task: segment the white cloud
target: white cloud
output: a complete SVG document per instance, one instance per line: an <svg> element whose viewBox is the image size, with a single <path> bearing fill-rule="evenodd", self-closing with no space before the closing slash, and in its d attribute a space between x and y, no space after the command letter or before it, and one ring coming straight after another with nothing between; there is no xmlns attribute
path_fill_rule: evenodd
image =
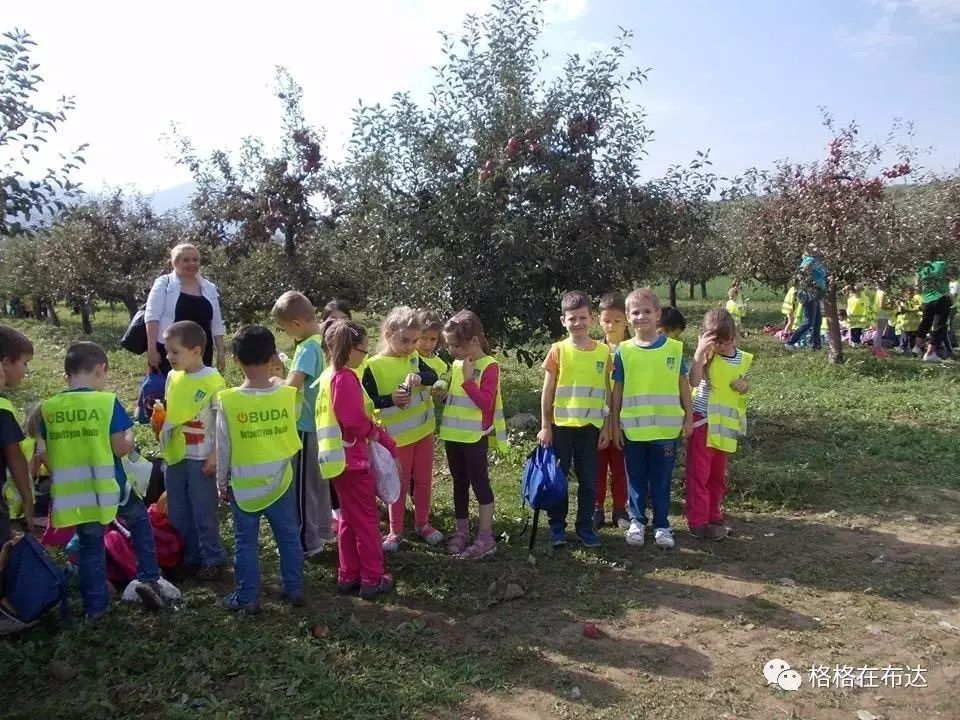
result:
<svg viewBox="0 0 960 720"><path fill-rule="evenodd" d="M588 5L587 0L546 0L544 7L544 16L547 23L567 23L575 21L586 14L588 10Z"/></svg>

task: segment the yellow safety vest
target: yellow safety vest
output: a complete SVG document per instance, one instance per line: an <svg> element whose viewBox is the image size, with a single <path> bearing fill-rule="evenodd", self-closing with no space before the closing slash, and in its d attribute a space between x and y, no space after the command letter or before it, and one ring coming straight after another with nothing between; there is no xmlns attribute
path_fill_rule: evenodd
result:
<svg viewBox="0 0 960 720"><path fill-rule="evenodd" d="M2 486L3 496L6 502L10 519L19 519L22 515L22 500L19 489L12 480L12 476L8 468ZM35 439L27 437L19 443L28 463L32 460L35 451L36 443ZM0 396L0 410L7 410L19 422L17 413L11 402L7 398ZM31 493L33 488L31 482Z"/></svg>
<svg viewBox="0 0 960 720"><path fill-rule="evenodd" d="M795 309L796 303L796 291L794 287L790 287L784 297L781 307L781 312L784 316L788 316Z"/></svg>
<svg viewBox="0 0 960 720"><path fill-rule="evenodd" d="M382 423L399 447L411 445L435 432L436 424L433 402L427 387L419 386L410 391L410 404L404 408L394 406L375 410L374 414ZM374 376L380 394L385 395L393 393L409 374L419 374L419 353L413 352L405 357L395 357L383 355L377 355L369 359L367 367Z"/></svg>
<svg viewBox="0 0 960 720"><path fill-rule="evenodd" d="M604 343L598 342L593 350L581 350L576 348L572 341L568 339L555 344L559 355L559 371L555 395L553 417L555 425L563 427L583 427L590 424L600 429L609 410L607 405L608 379L607 371L610 355L609 347Z"/></svg>
<svg viewBox="0 0 960 720"><path fill-rule="evenodd" d="M344 472L346 466L345 457L345 445L342 438L341 428L334 412L332 392L332 378L335 371L331 365L323 371L318 379L319 389L316 402L315 415L316 432L318 444L318 460L321 477L328 479L335 478ZM368 407L365 400L365 409Z"/></svg>
<svg viewBox="0 0 960 720"><path fill-rule="evenodd" d="M710 385L707 419L707 446L729 453L735 452L738 444L737 438L746 433L746 396L735 391L730 387L731 383L743 377L748 371L752 363L753 355L742 351L741 365L734 365L716 356L710 363L707 372Z"/></svg>
<svg viewBox="0 0 960 720"><path fill-rule="evenodd" d="M444 379L449 371L449 367L445 361L440 357L436 355L426 357L421 355L420 358L437 374L438 378Z"/></svg>
<svg viewBox="0 0 960 720"><path fill-rule="evenodd" d="M922 299L919 295L915 295L902 304L896 320L896 330L898 333L909 332L916 332L922 319Z"/></svg>
<svg viewBox="0 0 960 720"><path fill-rule="evenodd" d="M872 318L875 320L879 319L879 316L884 313L888 309L885 305L885 291L880 289L876 289L873 299L872 308L874 317Z"/></svg>
<svg viewBox="0 0 960 720"><path fill-rule="evenodd" d="M215 370L200 377L183 371L171 371L168 376L168 382L166 392L166 415L160 436L161 456L168 465L176 464L184 459L186 452L186 441L183 430L184 424L195 419L203 409L211 403L219 392L227 387L221 374ZM214 428L205 428L205 432L210 433L216 432Z"/></svg>
<svg viewBox="0 0 960 720"><path fill-rule="evenodd" d="M120 498L120 490L115 471L115 462L110 437L110 428L116 397L113 393L93 391L61 392L42 403L41 410L46 432L47 464L51 474L51 521L54 528L61 528L95 522L105 525L115 519Z"/></svg>
<svg viewBox="0 0 960 720"><path fill-rule="evenodd" d="M848 322L851 328L863 328L867 327L868 309L867 303L863 296L855 294L849 294L847 301L847 314Z"/></svg>
<svg viewBox="0 0 960 720"><path fill-rule="evenodd" d="M280 386L274 392L262 394L249 394L236 387L220 392L220 403L230 436L230 482L235 500L241 509L248 512L259 512L276 502L289 488L292 480L291 457L302 448L296 428L297 412L297 390L289 386Z"/></svg>
<svg viewBox="0 0 960 720"><path fill-rule="evenodd" d="M738 329L741 326L742 322L743 311L741 306L737 301L730 299L726 303L725 308L733 318Z"/></svg>
<svg viewBox="0 0 960 720"><path fill-rule="evenodd" d="M499 451L504 451L507 447L506 427L499 384L496 393L493 433L490 428L483 428L482 411L467 394L463 388L463 378L462 361L453 362L451 383L440 424L439 435L440 440L464 443L476 443L486 434L490 434L490 445ZM493 357L486 355L475 362L474 379L478 383L486 367L497 363Z"/></svg>
<svg viewBox="0 0 960 720"><path fill-rule="evenodd" d="M620 354L624 375L624 384L620 415L620 424L627 439L633 441L671 440L679 437L684 419L684 411L680 403L679 384L683 344L667 337L663 346L655 349L642 348L635 345L634 340L628 340L620 345Z"/></svg>

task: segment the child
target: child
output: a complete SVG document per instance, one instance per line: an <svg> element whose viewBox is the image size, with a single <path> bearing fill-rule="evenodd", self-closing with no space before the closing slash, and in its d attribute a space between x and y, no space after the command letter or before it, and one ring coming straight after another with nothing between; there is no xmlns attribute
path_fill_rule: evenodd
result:
<svg viewBox="0 0 960 720"><path fill-rule="evenodd" d="M794 328L802 324L803 311L803 307L796 296L797 294L795 285L788 288L781 306L781 311L785 318L785 322L784 327L780 334L781 339L786 340L792 335Z"/></svg>
<svg viewBox="0 0 960 720"><path fill-rule="evenodd" d="M610 478L610 487L613 500L612 522L625 531L629 526L629 517L626 511L626 471L622 452L611 443L605 448L598 450L598 479L593 523L596 530L605 524L604 508L607 488L608 467ZM625 305L623 297L618 294L607 294L600 299L600 323L604 331L604 341L612 354L622 341L627 339ZM608 376L608 388L613 381Z"/></svg>
<svg viewBox="0 0 960 720"><path fill-rule="evenodd" d="M191 321L180 321L172 324L164 331L163 338L172 370L167 376L165 393L166 403L164 422L159 436L161 455L166 463L165 488L168 498L170 523L185 540L184 563L201 581L213 580L219 577L227 555L220 541L217 509L219 500L216 480L215 423L214 399L226 386L223 378L218 371L204 364L203 355L207 342L206 333L200 325Z"/></svg>
<svg viewBox="0 0 960 720"><path fill-rule="evenodd" d="M416 347L421 360L429 366L436 374L439 379L433 386L431 390L432 395L441 402L446 398L447 378L450 368L446 361L436 354L443 325L439 315L433 311L420 309L417 314L422 329L422 333Z"/></svg>
<svg viewBox="0 0 960 720"><path fill-rule="evenodd" d="M734 319L738 332L742 332L742 320L744 312L743 304L740 299L740 288L738 284L734 284L728 291L728 299L725 305L725 309Z"/></svg>
<svg viewBox="0 0 960 720"><path fill-rule="evenodd" d="M395 441L401 464L401 496L389 509L389 532L382 544L386 552L396 552L403 537L407 495L413 481L415 525L416 533L431 546L441 543L444 535L430 525L434 445L435 415L429 389L438 379L435 371L419 357L415 348L423 332L415 310L405 306L394 307L383 322L377 354L369 359L363 373L362 385L374 403L375 413Z"/></svg>
<svg viewBox="0 0 960 720"><path fill-rule="evenodd" d="M389 434L372 421L364 402L364 394L354 369L359 366L367 355L368 338L364 329L351 321L338 321L329 326L324 335L330 366L320 375L320 386L316 404L316 424L319 440L320 474L331 479L341 501L341 511L338 532L339 565L338 572L338 591L342 594L359 594L363 599L372 600L392 590L394 585L392 577L384 572L384 560L380 534L375 479L371 471L367 450L369 441L378 441L397 458L397 449Z"/></svg>
<svg viewBox="0 0 960 720"><path fill-rule="evenodd" d="M727 311L718 309L709 311L704 318L703 329L690 371L690 384L698 387L693 404L693 431L687 441L686 472L686 516L691 534L701 540L720 540L728 535L721 508L727 485L727 463L729 455L736 451L738 437L744 432L746 416L746 394L749 390L748 375L753 357L735 346L736 330L734 319Z"/></svg>
<svg viewBox="0 0 960 720"><path fill-rule="evenodd" d="M0 396L0 485L9 477L20 498L20 510L17 516L21 515L28 531L33 532L34 494L27 460L23 451L24 434L16 418L13 406L7 398ZM12 328L0 325L0 391L18 385L25 376L34 353L33 345L27 337ZM5 493L0 493L0 547L10 539L10 511L4 497Z"/></svg>
<svg viewBox="0 0 960 720"><path fill-rule="evenodd" d="M316 398L320 388L315 384L324 369L323 330L317 321L313 305L304 294L289 290L278 299L272 309L272 317L281 329L296 340L297 344L290 371L284 383L298 390L302 399L302 406L297 424L302 449L293 458L294 488L301 545L306 559L318 555L325 546L335 541L331 528L331 500L329 479L321 476L317 462L317 438L315 421Z"/></svg>
<svg viewBox="0 0 960 720"><path fill-rule="evenodd" d="M861 296L861 292L857 286L851 286L848 293L846 313L848 322L850 327L850 345L854 348L861 347L863 330L867 325L867 315L868 311L866 299Z"/></svg>
<svg viewBox="0 0 960 720"><path fill-rule="evenodd" d="M611 370L609 347L590 338L588 334L593 321L589 297L580 291L569 291L563 297L561 303L561 320L568 333L566 340L553 344L542 366L545 373L541 402L541 429L537 437L542 447L553 447L563 471L567 475L572 464L578 479L578 505L575 527L576 538L585 548L599 547L601 543L593 528L592 510L595 506L598 465L598 450L604 450L609 442L607 419L609 404L608 374ZM565 502L549 512L552 546L557 547L565 545L567 506Z"/></svg>
<svg viewBox="0 0 960 720"><path fill-rule="evenodd" d="M327 302L321 312L320 317L321 322L328 320L348 320L353 319L349 305L344 301L340 299L334 298Z"/></svg>
<svg viewBox="0 0 960 720"><path fill-rule="evenodd" d="M439 438L445 441L445 451L454 487L453 491L456 528L446 547L449 554L465 560L479 559L493 554L496 549L492 528L494 509L494 497L488 471L488 446L505 450L507 441L500 389L500 367L491 354L481 321L472 311L462 310L448 320L443 329L444 341L454 360L449 391L440 425ZM469 491L472 486L479 508L479 532L471 544L469 533Z"/></svg>
<svg viewBox="0 0 960 720"><path fill-rule="evenodd" d="M48 485L42 495L49 501L49 473L38 461L36 455L39 436L39 423L41 419L40 404L33 404L27 411L22 427L25 438L19 443L27 464L30 481L31 498L33 510L33 526L45 527L46 520L43 516L48 508L42 509L43 501L37 502L37 491L39 483L46 479ZM9 471L3 486L3 496L9 509L9 519L18 523L23 531L27 529L22 496Z"/></svg>
<svg viewBox="0 0 960 720"><path fill-rule="evenodd" d="M900 349L903 354L912 354L916 339L917 333L922 317L922 300L915 286L909 286L903 290L902 297L898 303L895 327L896 332L900 339Z"/></svg>
<svg viewBox="0 0 960 720"><path fill-rule="evenodd" d="M874 338L872 351L874 356L880 358L887 358L888 354L883 347L883 342L889 326L889 319L886 292L882 289L876 288L874 292L873 299L871 306L873 317L876 323L876 331Z"/></svg>
<svg viewBox="0 0 960 720"><path fill-rule="evenodd" d="M297 607L305 605L303 590L303 553L300 545L292 483L291 459L301 448L296 429L298 402L296 389L284 384L277 384L271 379L270 364L277 352L274 335L264 326L250 325L239 330L232 339L232 356L246 378L240 387L223 390L218 397L220 409L217 415L217 476L220 487L229 486L229 500L234 521L236 589L223 599L227 609L254 614L260 610L258 594L260 578L258 553L260 520L265 515L270 524L279 555L284 599Z"/></svg>
<svg viewBox="0 0 960 720"><path fill-rule="evenodd" d="M77 563L84 614L89 618L96 618L107 612L109 603L105 563L104 528L119 516L129 530L136 558L138 584L136 591L147 610L159 611L164 603L158 583L160 575L151 525L144 503L130 488L121 461L133 448L132 421L114 393L105 392L108 369L108 356L98 344L84 341L73 344L67 350L64 367L68 389L42 403L42 418L39 431L45 445L40 457L51 473L51 526L56 528L74 527L79 545Z"/></svg>
<svg viewBox="0 0 960 720"><path fill-rule="evenodd" d="M627 545L643 546L646 522L646 500L649 492L653 508L654 539L657 546L667 549L675 546L668 519L671 480L678 437L687 438L692 430L692 412L687 369L682 357L682 342L656 334L661 314L659 300L651 288L643 288L630 293L626 300L627 314L634 331L634 338L621 344L614 357L614 387L611 413L613 441L624 449L628 479L631 524L626 533Z"/></svg>
<svg viewBox="0 0 960 720"><path fill-rule="evenodd" d="M658 333L674 340L681 340L682 335L686 328L686 321L681 311L674 307L669 306L662 309L660 320L658 324Z"/></svg>

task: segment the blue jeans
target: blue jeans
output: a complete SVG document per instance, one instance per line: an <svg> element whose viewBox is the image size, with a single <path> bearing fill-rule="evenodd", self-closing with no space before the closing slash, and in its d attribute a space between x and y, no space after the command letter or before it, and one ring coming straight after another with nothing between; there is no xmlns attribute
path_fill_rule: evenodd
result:
<svg viewBox="0 0 960 720"><path fill-rule="evenodd" d="M671 486L677 446L677 441L649 441L643 442L626 440L624 453L628 482L629 512L631 519L647 525L646 505L649 494L653 511L653 527L657 529L670 527L668 518L670 502Z"/></svg>
<svg viewBox="0 0 960 720"><path fill-rule="evenodd" d="M809 331L811 334L811 345L814 350L820 350L821 344L822 310L820 300L815 297L811 297L807 302L803 303L804 322L793 334L787 343L794 345Z"/></svg>
<svg viewBox="0 0 960 720"><path fill-rule="evenodd" d="M274 504L258 512L248 512L238 507L231 490L230 501L235 533L235 572L237 599L240 606L251 605L257 601L260 577L258 540L261 516L266 516L272 530L279 553L283 590L289 594L303 590L303 553L300 542L295 502L292 485Z"/></svg>
<svg viewBox="0 0 960 720"><path fill-rule="evenodd" d="M592 425L581 427L562 427L553 425L553 447L565 476L569 481L569 472L572 465L578 481L577 501L578 505L575 526L577 532L593 530L592 515L595 503L598 468L598 443L600 430ZM548 513L549 523L552 529L565 529L568 510L568 501L566 496L562 503Z"/></svg>
<svg viewBox="0 0 960 720"><path fill-rule="evenodd" d="M186 545L184 555L185 562L195 566L216 566L225 562L227 554L220 541L217 509L219 500L216 479L202 474L203 460L185 459L178 463L167 466L165 484L168 502L168 516L171 524L185 540Z"/></svg>
<svg viewBox="0 0 960 720"><path fill-rule="evenodd" d="M109 596L107 590L105 546L103 541L104 527L101 523L84 523L74 527L79 543L77 555L77 566L84 613L90 617L100 615L109 608ZM118 507L117 517L123 520L130 533L137 564L137 579L142 582L157 581L161 575L157 561L152 526L143 501L131 493L127 503Z"/></svg>

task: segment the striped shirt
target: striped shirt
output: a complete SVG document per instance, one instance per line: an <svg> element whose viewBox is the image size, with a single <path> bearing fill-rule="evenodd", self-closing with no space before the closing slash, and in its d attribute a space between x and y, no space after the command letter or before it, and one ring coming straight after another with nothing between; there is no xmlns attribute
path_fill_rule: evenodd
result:
<svg viewBox="0 0 960 720"><path fill-rule="evenodd" d="M693 407L693 412L706 417L708 409L710 386L707 369L705 369L695 397ZM723 361L735 366L741 365L743 361L743 353L740 349L736 349L735 355L731 357L715 354L712 361ZM748 378L750 373L749 369L743 378Z"/></svg>

